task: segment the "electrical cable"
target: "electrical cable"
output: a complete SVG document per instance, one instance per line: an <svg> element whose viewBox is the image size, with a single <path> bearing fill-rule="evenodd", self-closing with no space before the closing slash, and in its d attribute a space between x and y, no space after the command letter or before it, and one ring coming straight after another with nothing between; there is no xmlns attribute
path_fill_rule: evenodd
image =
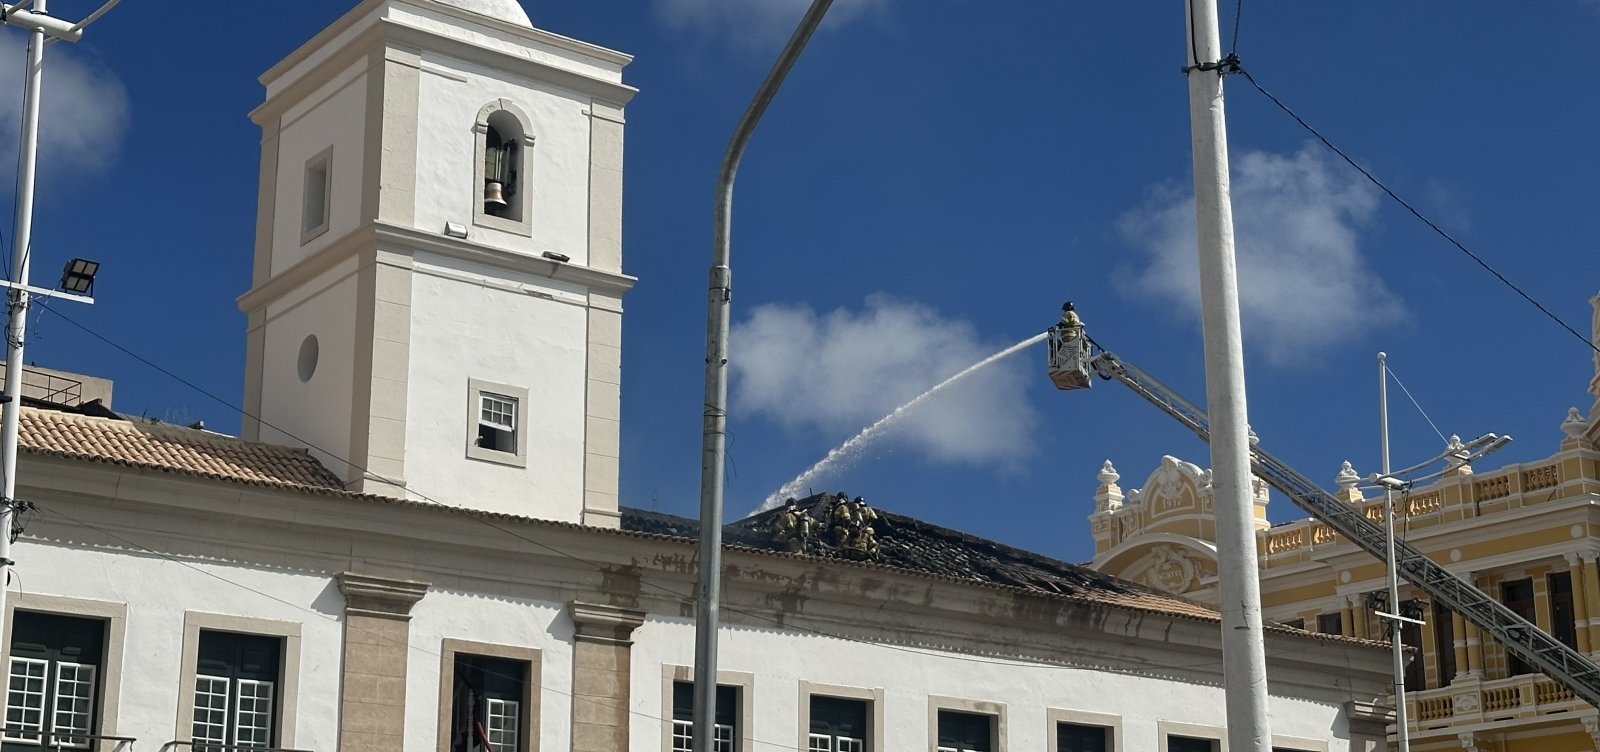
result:
<svg viewBox="0 0 1600 752"><path fill-rule="evenodd" d="M1600 353L1600 344L1591 341L1511 281L1487 262L1397 194L1365 168L1333 143L1298 114L1261 85L1248 70L1236 64L1227 72L1238 72L1265 97L1324 145L1348 164L1395 202L1509 288L1596 353Z"/></svg>
<svg viewBox="0 0 1600 752"><path fill-rule="evenodd" d="M1383 367L1386 373L1391 377L1420 413L1439 437L1442 442L1448 443L1448 439L1441 432L1425 411L1399 378L1392 370L1385 361Z"/></svg>
<svg viewBox="0 0 1600 752"><path fill-rule="evenodd" d="M51 313L62 318L86 333L235 411L283 434L289 438L366 474L366 469L271 424L137 354L58 311L49 308ZM441 501L409 487L407 491L434 505L462 513L468 518L493 529L556 555L600 571L608 570L609 564L586 559L543 542L528 537L486 518L482 511ZM824 637L921 655L931 655L978 663L1013 665L1024 660L996 661L939 653L858 639L792 624L785 621L722 604L722 610L738 614L783 628L804 632ZM687 605L694 605L696 601L692 595L674 590L665 586L641 580L641 585L666 594ZM1046 664L1039 667L1054 668L1086 668L1079 666L1062 666ZM1116 670L1100 667L1087 667L1093 670ZM1154 662L1146 664L1152 667L1163 666ZM1216 665L1212 662L1193 666Z"/></svg>

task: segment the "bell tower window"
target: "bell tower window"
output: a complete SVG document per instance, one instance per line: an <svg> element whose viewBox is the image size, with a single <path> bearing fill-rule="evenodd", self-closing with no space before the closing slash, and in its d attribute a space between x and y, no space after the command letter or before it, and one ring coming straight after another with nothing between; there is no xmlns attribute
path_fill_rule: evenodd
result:
<svg viewBox="0 0 1600 752"><path fill-rule="evenodd" d="M477 134L477 179L474 183L474 221L481 226L531 237L530 206L531 181L527 165L527 156L533 142L526 117L509 101L502 99L490 103L481 110L475 126Z"/></svg>

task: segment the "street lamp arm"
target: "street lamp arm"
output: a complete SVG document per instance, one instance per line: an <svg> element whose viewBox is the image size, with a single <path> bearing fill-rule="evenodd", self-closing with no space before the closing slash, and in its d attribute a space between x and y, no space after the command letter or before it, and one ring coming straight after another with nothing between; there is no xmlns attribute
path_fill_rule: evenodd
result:
<svg viewBox="0 0 1600 752"><path fill-rule="evenodd" d="M4 9L5 23L33 31L41 31L53 37L76 43L81 37L83 24L76 24L23 8L23 3L6 4L0 1L0 9Z"/></svg>

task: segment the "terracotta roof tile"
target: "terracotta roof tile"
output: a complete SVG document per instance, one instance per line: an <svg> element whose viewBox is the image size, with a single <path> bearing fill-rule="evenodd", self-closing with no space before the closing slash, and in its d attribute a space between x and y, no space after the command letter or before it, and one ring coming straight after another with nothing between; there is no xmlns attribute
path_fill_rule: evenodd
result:
<svg viewBox="0 0 1600 752"><path fill-rule="evenodd" d="M24 407L19 418L18 445L24 452L162 470L258 485L304 487L328 490L343 489L340 480L303 449L247 441L202 430L160 423L80 415L53 410Z"/></svg>

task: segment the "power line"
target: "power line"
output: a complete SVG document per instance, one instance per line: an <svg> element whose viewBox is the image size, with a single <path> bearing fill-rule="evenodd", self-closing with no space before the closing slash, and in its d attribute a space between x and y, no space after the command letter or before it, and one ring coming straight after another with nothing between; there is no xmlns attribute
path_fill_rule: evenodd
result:
<svg viewBox="0 0 1600 752"><path fill-rule="evenodd" d="M1398 376L1388 365L1385 360L1383 367L1386 374L1393 379L1439 437L1442 442L1449 442L1419 403L1405 386Z"/></svg>
<svg viewBox="0 0 1600 752"><path fill-rule="evenodd" d="M1233 64L1225 68L1225 73L1239 73L1265 97L1385 194L1462 253L1466 255L1550 319L1582 342L1591 350L1600 353L1600 346L1583 335L1510 280L1487 262L1397 194L1364 167L1339 148L1298 114L1261 85L1248 70L1238 64L1235 57Z"/></svg>
<svg viewBox="0 0 1600 752"><path fill-rule="evenodd" d="M364 473L366 469L291 433L275 426L145 358L54 309L46 309L88 334L233 410L280 432L291 439ZM1026 659L1000 661L945 654L859 639L793 624L772 617L723 604L721 609L780 627L824 637L921 655L931 655L975 663L1014 665ZM607 563L586 559L503 526L486 517L482 511L442 501L409 487L407 491L434 505L462 513L468 518L502 533L562 557L600 571L611 567ZM697 603L695 597L662 585L641 580L641 586L658 591L689 605ZM1095 666L1081 666L1042 664L1046 668L1075 668L1118 672L1118 669ZM1216 664L1212 662L1190 666L1196 668ZM1151 668L1161 668L1163 664L1147 663ZM286 602L269 595L280 602Z"/></svg>

